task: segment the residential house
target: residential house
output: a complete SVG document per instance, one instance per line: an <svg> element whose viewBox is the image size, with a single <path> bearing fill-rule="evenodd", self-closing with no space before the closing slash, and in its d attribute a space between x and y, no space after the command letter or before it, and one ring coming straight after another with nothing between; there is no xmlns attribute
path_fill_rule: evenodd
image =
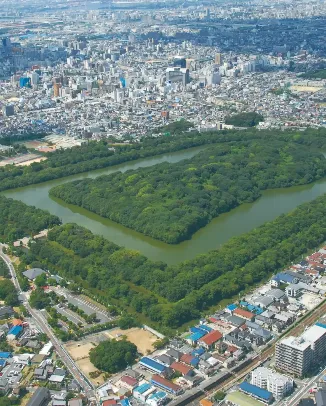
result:
<svg viewBox="0 0 326 406"><path fill-rule="evenodd" d="M44 273L45 273L45 271L39 268L32 268L34 269L30 269L23 272L23 275L28 278L28 279L32 281L36 279L36 277Z"/></svg>
<svg viewBox="0 0 326 406"><path fill-rule="evenodd" d="M177 372L181 373L183 376L188 375L194 375L192 368L180 362L173 362L173 364L171 366L172 369Z"/></svg>
<svg viewBox="0 0 326 406"><path fill-rule="evenodd" d="M47 380L48 376L48 369L46 368L36 368L34 372L34 378L35 380L39 380L43 381Z"/></svg>
<svg viewBox="0 0 326 406"><path fill-rule="evenodd" d="M212 331L203 337L198 341L198 344L209 350L216 347L221 339L223 338L223 336L218 330L214 330Z"/></svg>
<svg viewBox="0 0 326 406"><path fill-rule="evenodd" d="M166 355L175 359L179 361L183 355L183 353L181 353L181 352L171 348L166 351Z"/></svg>
<svg viewBox="0 0 326 406"><path fill-rule="evenodd" d="M238 308L232 313L235 315L242 318L243 319L251 321L255 318L255 315L252 313L248 311L244 310L240 308Z"/></svg>
<svg viewBox="0 0 326 406"><path fill-rule="evenodd" d="M131 391L137 386L138 386L138 380L135 378L131 377L127 375L123 375L120 379L119 382L119 386L122 386L126 388Z"/></svg>
<svg viewBox="0 0 326 406"><path fill-rule="evenodd" d="M8 306L1 306L0 309L0 319L7 319L13 316L15 312L14 311L12 307Z"/></svg>

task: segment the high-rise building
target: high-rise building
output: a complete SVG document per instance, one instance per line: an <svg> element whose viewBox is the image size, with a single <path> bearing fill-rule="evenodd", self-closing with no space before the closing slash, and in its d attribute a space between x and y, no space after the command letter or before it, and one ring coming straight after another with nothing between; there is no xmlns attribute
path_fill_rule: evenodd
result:
<svg viewBox="0 0 326 406"><path fill-rule="evenodd" d="M34 72L32 72L31 77L31 83L33 86L37 85L39 81L39 77L38 73Z"/></svg>
<svg viewBox="0 0 326 406"><path fill-rule="evenodd" d="M282 371L296 375L301 377L307 374L314 365L318 364L326 358L326 328L324 328L319 325L314 325L305 331L301 336L297 337L290 336L277 343L276 348L276 368Z"/></svg>
<svg viewBox="0 0 326 406"><path fill-rule="evenodd" d="M54 83L53 86L53 91L54 97L60 97L60 92L61 84L57 83Z"/></svg>
<svg viewBox="0 0 326 406"><path fill-rule="evenodd" d="M216 53L215 58L215 63L219 65L223 64L222 63L222 54L220 53Z"/></svg>
<svg viewBox="0 0 326 406"><path fill-rule="evenodd" d="M166 73L166 78L167 82L175 83L180 82L185 86L190 80L189 74L189 70L185 68L174 67L172 68L167 68Z"/></svg>
<svg viewBox="0 0 326 406"><path fill-rule="evenodd" d="M269 369L264 367L259 367L252 371L251 378L251 383L254 385L267 390L272 393L275 399L279 400L288 394L293 390L294 383L293 379L280 374L276 373Z"/></svg>
<svg viewBox="0 0 326 406"><path fill-rule="evenodd" d="M173 66L175 67L186 68L186 59L187 58L178 56L174 58L173 62Z"/></svg>
<svg viewBox="0 0 326 406"><path fill-rule="evenodd" d="M8 104L10 105L7 105L3 106L2 111L4 116L9 117L14 115L15 113L14 109L14 105Z"/></svg>

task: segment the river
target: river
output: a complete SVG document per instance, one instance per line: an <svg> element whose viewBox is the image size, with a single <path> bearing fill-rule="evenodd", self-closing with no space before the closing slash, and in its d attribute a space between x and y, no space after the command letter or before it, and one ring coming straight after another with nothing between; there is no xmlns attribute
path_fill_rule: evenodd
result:
<svg viewBox="0 0 326 406"><path fill-rule="evenodd" d="M33 205L39 208L47 210L56 215L65 223L72 222L79 224L117 244L132 249L138 250L151 259L172 264L193 258L197 255L219 247L232 237L248 231L266 222L274 219L281 214L288 212L301 204L312 200L326 192L326 178L308 185L281 189L276 189L265 191L261 198L252 203L244 204L233 210L216 218L209 224L194 234L191 240L185 241L177 245L171 245L158 241L104 218L76 206L66 204L59 200L50 198L48 192L54 186L74 180L88 178L94 178L100 175L146 167L165 162L175 163L183 159L190 158L206 147L198 147L191 149L126 163L112 167L72 176L61 179L3 192L5 196L20 200L29 205Z"/></svg>

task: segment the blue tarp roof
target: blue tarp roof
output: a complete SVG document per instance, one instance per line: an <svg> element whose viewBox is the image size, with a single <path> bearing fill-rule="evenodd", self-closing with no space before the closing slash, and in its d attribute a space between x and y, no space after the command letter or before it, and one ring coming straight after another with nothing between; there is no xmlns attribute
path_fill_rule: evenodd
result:
<svg viewBox="0 0 326 406"><path fill-rule="evenodd" d="M0 366L2 367L6 365L6 360L4 359L0 359Z"/></svg>
<svg viewBox="0 0 326 406"><path fill-rule="evenodd" d="M18 325L13 327L8 331L8 335L12 335L10 334L17 336L23 329L23 327Z"/></svg>
<svg viewBox="0 0 326 406"><path fill-rule="evenodd" d="M130 406L131 405L129 401L129 399L124 399L120 401L121 405L122 406Z"/></svg>
<svg viewBox="0 0 326 406"><path fill-rule="evenodd" d="M194 333L187 338L192 341L197 341L201 338L205 336L208 333L206 332L198 332Z"/></svg>
<svg viewBox="0 0 326 406"><path fill-rule="evenodd" d="M260 314L264 312L264 310L257 306L252 305L248 304L247 307L248 310L257 314Z"/></svg>
<svg viewBox="0 0 326 406"><path fill-rule="evenodd" d="M150 395L148 399L155 399L159 400L160 399L164 399L167 395L166 393L162 391L159 391L155 393L151 395Z"/></svg>
<svg viewBox="0 0 326 406"><path fill-rule="evenodd" d="M141 394L146 392L147 391L151 388L151 385L147 383L145 383L141 385L134 389L134 391L135 391Z"/></svg>
<svg viewBox="0 0 326 406"><path fill-rule="evenodd" d="M323 328L326 329L326 324L318 322L318 323L315 324L315 325Z"/></svg>
<svg viewBox="0 0 326 406"><path fill-rule="evenodd" d="M248 306L248 302L244 301L240 301L240 305L244 307Z"/></svg>
<svg viewBox="0 0 326 406"><path fill-rule="evenodd" d="M245 392L253 395L261 399L268 401L273 397L272 393L268 391L257 386L251 384L245 381L239 385L239 389Z"/></svg>
<svg viewBox="0 0 326 406"><path fill-rule="evenodd" d="M139 363L144 366L159 372L163 372L166 368L164 365L148 357L144 357L140 359Z"/></svg>
<svg viewBox="0 0 326 406"><path fill-rule="evenodd" d="M193 357L191 361L190 360L190 364L193 366L197 366L198 365L200 361L199 358L195 357Z"/></svg>
<svg viewBox="0 0 326 406"><path fill-rule="evenodd" d="M205 353L205 350L201 347L199 348L194 350L191 354L191 355L195 356L199 356Z"/></svg>
<svg viewBox="0 0 326 406"><path fill-rule="evenodd" d="M292 283L295 278L294 277L294 276L284 273L280 273L276 275L271 279L278 281L282 281L286 283Z"/></svg>
<svg viewBox="0 0 326 406"><path fill-rule="evenodd" d="M231 304L227 306L227 309L231 311L234 311L237 307L237 305L233 304Z"/></svg>
<svg viewBox="0 0 326 406"><path fill-rule="evenodd" d="M12 353L10 352L0 352L0 359L3 358L1 359L6 359L11 357L12 355Z"/></svg>
<svg viewBox="0 0 326 406"><path fill-rule="evenodd" d="M213 329L210 327L204 324L202 325L200 325L199 329L202 330L206 331L207 332L211 332Z"/></svg>
<svg viewBox="0 0 326 406"><path fill-rule="evenodd" d="M207 334L208 332L208 331L199 327L191 327L190 330L192 333L203 333L203 335Z"/></svg>

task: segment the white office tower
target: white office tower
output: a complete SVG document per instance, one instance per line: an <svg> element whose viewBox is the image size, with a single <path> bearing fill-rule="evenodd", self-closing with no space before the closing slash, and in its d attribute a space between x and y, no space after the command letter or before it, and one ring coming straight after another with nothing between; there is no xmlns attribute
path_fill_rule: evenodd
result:
<svg viewBox="0 0 326 406"><path fill-rule="evenodd" d="M34 72L31 75L31 84L34 86L38 84L39 82L39 77L38 73Z"/></svg>
<svg viewBox="0 0 326 406"><path fill-rule="evenodd" d="M286 396L287 394L291 393L293 389L294 383L293 379L275 372L267 368L259 367L252 372L251 379L251 383L259 387L267 390L272 393L275 399L279 400Z"/></svg>

